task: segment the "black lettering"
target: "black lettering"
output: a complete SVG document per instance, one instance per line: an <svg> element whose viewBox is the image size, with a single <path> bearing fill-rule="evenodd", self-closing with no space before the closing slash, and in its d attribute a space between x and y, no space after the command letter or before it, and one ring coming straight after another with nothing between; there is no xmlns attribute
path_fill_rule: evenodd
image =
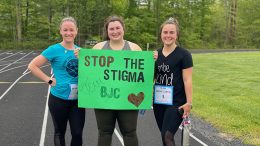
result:
<svg viewBox="0 0 260 146"><path fill-rule="evenodd" d="M104 71L104 79L107 80L109 79L109 70L107 69L105 70Z"/></svg>
<svg viewBox="0 0 260 146"><path fill-rule="evenodd" d="M144 69L143 64L144 66L144 61L143 63L144 59L139 59L139 67L137 67L141 70L142 70Z"/></svg>
<svg viewBox="0 0 260 146"><path fill-rule="evenodd" d="M116 76L116 74L117 70L111 70L111 71L113 74L113 80L115 80Z"/></svg>
<svg viewBox="0 0 260 146"><path fill-rule="evenodd" d="M129 78L128 76L129 80L127 81L132 82L136 82L136 72L131 73L133 72L129 72Z"/></svg>
<svg viewBox="0 0 260 146"><path fill-rule="evenodd" d="M132 68L136 69L137 67L137 62L138 64L137 59L131 59L131 69L134 69Z"/></svg>
<svg viewBox="0 0 260 146"><path fill-rule="evenodd" d="M122 80L124 81L128 81L128 72L124 70L123 72L122 70Z"/></svg>
<svg viewBox="0 0 260 146"><path fill-rule="evenodd" d="M125 62L125 66L126 65L125 67L127 70L128 66L128 62L130 58L124 58Z"/></svg>
<svg viewBox="0 0 260 146"><path fill-rule="evenodd" d="M140 72L138 77L137 82L141 82L140 81L144 82L144 79L143 72Z"/></svg>

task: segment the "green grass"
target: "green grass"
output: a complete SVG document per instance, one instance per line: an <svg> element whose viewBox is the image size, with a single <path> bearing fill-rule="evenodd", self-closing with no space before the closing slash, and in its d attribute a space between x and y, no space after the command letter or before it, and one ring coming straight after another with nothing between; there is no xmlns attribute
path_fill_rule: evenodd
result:
<svg viewBox="0 0 260 146"><path fill-rule="evenodd" d="M193 80L193 88L194 92L193 101L194 106L193 111L194 114L211 123L222 132L234 137L241 139L245 144L260 145L260 52L237 52L234 53L193 54L194 65Z"/></svg>

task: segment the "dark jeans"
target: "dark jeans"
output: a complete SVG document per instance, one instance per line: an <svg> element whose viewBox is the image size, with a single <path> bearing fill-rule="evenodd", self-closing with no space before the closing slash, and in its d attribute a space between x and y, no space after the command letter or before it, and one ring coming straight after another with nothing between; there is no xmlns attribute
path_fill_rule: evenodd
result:
<svg viewBox="0 0 260 146"><path fill-rule="evenodd" d="M69 101L71 100L64 100L54 96L55 95L50 94L48 105L49 105L49 109L51 114L55 130L54 141L55 146L65 146L65 134L67 126L67 122L69 121L72 138L70 146L82 146L82 136L85 120L85 109L83 108L78 108L77 100Z"/></svg>
<svg viewBox="0 0 260 146"><path fill-rule="evenodd" d="M167 106L154 104L153 107L153 109L157 124L161 132L161 135L163 143L164 146L173 146L175 145L174 136L178 129L183 119L182 120L182 115L179 113L178 108L179 107Z"/></svg>
<svg viewBox="0 0 260 146"><path fill-rule="evenodd" d="M111 110L99 109L95 109L95 113L99 132L98 141L98 146L111 146L112 140L112 135L114 131L116 120L118 121L118 124L121 132L123 136L124 144L126 146L138 146L138 140L136 132L137 125L138 111L139 110Z"/></svg>

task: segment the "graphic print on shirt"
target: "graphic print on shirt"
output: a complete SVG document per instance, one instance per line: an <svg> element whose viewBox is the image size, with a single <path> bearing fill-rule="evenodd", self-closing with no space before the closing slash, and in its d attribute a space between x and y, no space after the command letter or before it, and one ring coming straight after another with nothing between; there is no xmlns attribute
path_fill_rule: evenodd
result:
<svg viewBox="0 0 260 146"><path fill-rule="evenodd" d="M78 59L70 57L68 57L65 62L65 67L68 74L73 77L77 77L78 75Z"/></svg>
<svg viewBox="0 0 260 146"><path fill-rule="evenodd" d="M163 62L163 64L158 66L158 71L156 81L157 84L165 85L170 86L172 86L173 78L173 73L169 74L171 75L169 77L167 73L171 72L170 71L170 69L169 65L165 65Z"/></svg>

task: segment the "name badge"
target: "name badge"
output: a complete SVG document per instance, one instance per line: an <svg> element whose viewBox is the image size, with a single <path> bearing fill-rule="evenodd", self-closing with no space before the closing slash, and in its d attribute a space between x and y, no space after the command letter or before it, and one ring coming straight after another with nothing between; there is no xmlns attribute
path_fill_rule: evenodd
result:
<svg viewBox="0 0 260 146"><path fill-rule="evenodd" d="M76 84L70 84L71 92L70 91L69 99L77 99L78 97L78 85Z"/></svg>
<svg viewBox="0 0 260 146"><path fill-rule="evenodd" d="M173 102L173 90L174 86L165 86L155 85L154 92L154 103L157 104L172 105L173 105L172 100Z"/></svg>

